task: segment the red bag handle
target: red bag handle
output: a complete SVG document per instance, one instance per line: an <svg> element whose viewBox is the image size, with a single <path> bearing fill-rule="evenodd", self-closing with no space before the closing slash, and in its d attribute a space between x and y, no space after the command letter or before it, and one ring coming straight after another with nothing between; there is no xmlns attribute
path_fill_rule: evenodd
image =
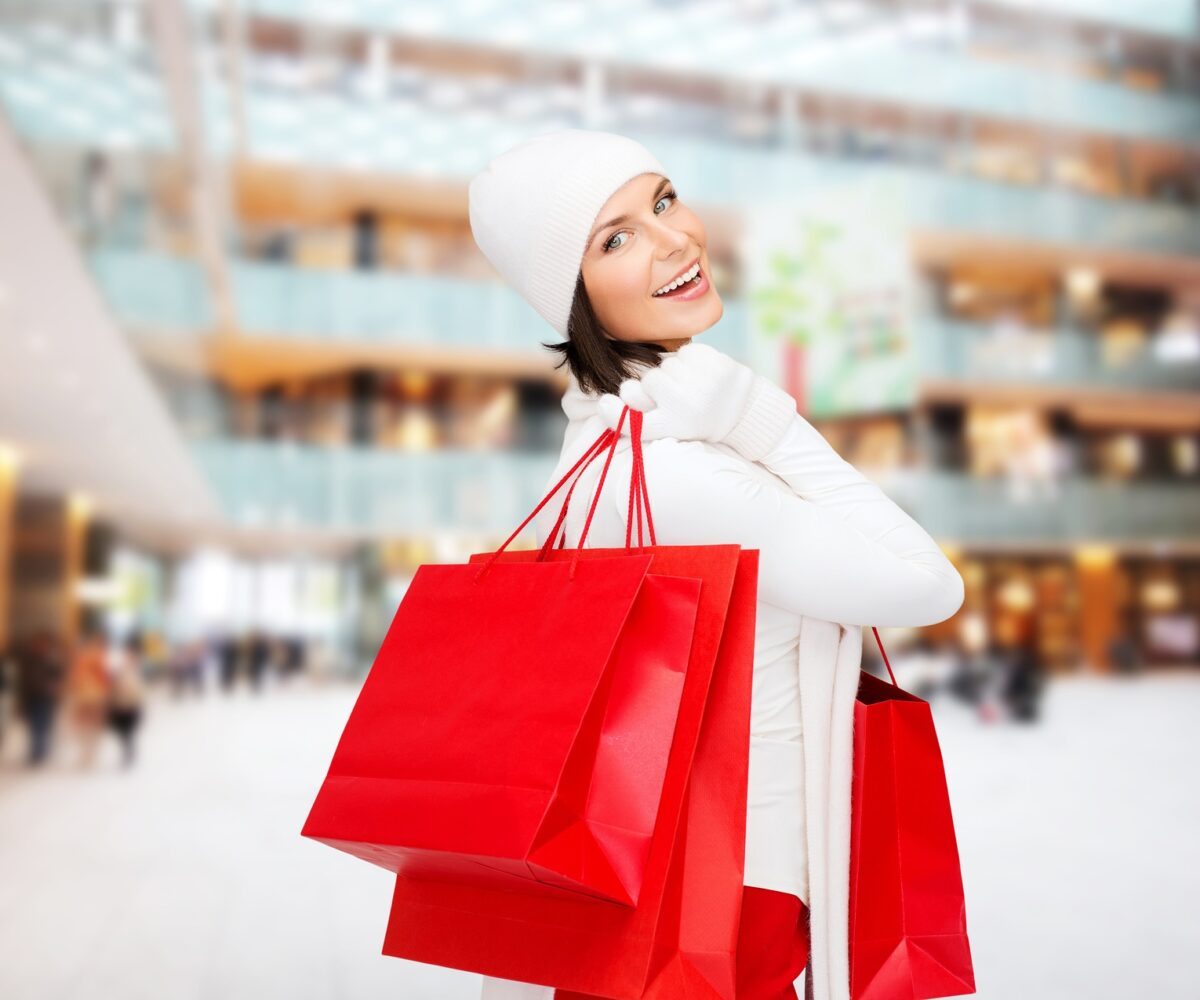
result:
<svg viewBox="0 0 1200 1000"><path fill-rule="evenodd" d="M893 686L898 687L890 662L885 651L877 628L872 625L872 629L878 646Z"/></svg>
<svg viewBox="0 0 1200 1000"><path fill-rule="evenodd" d="M575 571L616 446L626 415L630 415L634 455L634 472L631 477L630 508L632 512L636 495L639 520L639 549L642 535L640 519L643 505L649 522L649 501L645 483L640 437L643 414L625 405L615 430L606 428L493 554L481 566L475 577L479 579L520 532L550 500L572 475L576 475L555 525L537 558L541 560L547 554L558 529L564 521L569 499L584 468L607 447L607 455L569 571L569 578L573 579ZM630 548L631 524L627 524L626 548ZM653 545L653 527L650 521L650 534Z"/></svg>
<svg viewBox="0 0 1200 1000"><path fill-rule="evenodd" d="M644 548L643 527L647 526L651 545L657 544L650 510L647 485L645 479L641 434L643 415L640 411L630 410L633 452L633 463L630 485L625 548L630 551L634 518L636 513L639 551ZM582 468L567 494L556 522L539 552L538 561L544 560L555 545L556 536L558 549L562 549L565 544L565 520L574 488L582 476ZM584 469L595 458L597 453L593 453L584 464Z"/></svg>
<svg viewBox="0 0 1200 1000"><path fill-rule="evenodd" d="M557 519L537 557L540 562L548 555L561 527L563 532L558 541L558 548L562 548L565 542L565 518L573 491L587 466L607 447L608 455L595 491L584 528L572 562L569 577L573 578L579 552L583 546L607 471L626 415L630 417L633 458L626 533L626 550L630 549L634 515L636 510L638 533L638 549L643 549L643 509L651 546L657 544L650 507L645 474L641 435L644 414L625 405L615 430L605 429L496 551L481 567L476 576L477 580L570 477L575 475ZM893 687L898 685L877 627L871 627Z"/></svg>

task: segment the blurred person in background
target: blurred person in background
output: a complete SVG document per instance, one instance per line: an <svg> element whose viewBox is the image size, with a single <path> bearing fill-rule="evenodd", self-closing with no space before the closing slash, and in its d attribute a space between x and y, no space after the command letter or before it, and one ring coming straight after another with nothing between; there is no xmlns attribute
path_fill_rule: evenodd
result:
<svg viewBox="0 0 1200 1000"><path fill-rule="evenodd" d="M111 681L108 705L108 721L120 740L123 766L127 768L133 765L136 754L136 738L142 717L144 694L143 669L143 644L140 636L135 633L127 638L119 648L115 660Z"/></svg>
<svg viewBox="0 0 1200 1000"><path fill-rule="evenodd" d="M167 672L172 696L178 698L189 692L198 695L203 693L205 660L207 653L206 645L201 639L179 645L167 658Z"/></svg>
<svg viewBox="0 0 1200 1000"><path fill-rule="evenodd" d="M266 675L272 659L272 645L270 640L265 634L256 630L251 635L248 641L247 657L248 675L252 690L257 693L261 692L264 684Z"/></svg>
<svg viewBox="0 0 1200 1000"><path fill-rule="evenodd" d="M968 610L959 615L957 655L945 686L947 692L961 702L979 711L984 698L988 675L1000 661L1000 647L991 635L984 617L978 611Z"/></svg>
<svg viewBox="0 0 1200 1000"><path fill-rule="evenodd" d="M152 682L164 677L167 673L171 656L171 649L165 638L160 632L153 630L139 632L141 647L141 657L143 677Z"/></svg>
<svg viewBox="0 0 1200 1000"><path fill-rule="evenodd" d="M226 634L217 641L218 657L218 664L221 689L227 693L231 692L236 682L242 650L239 640L232 634Z"/></svg>
<svg viewBox="0 0 1200 1000"><path fill-rule="evenodd" d="M290 636L281 640L282 657L280 666L283 677L288 678L301 674L305 671L306 655L306 645L303 639L297 636Z"/></svg>
<svg viewBox="0 0 1200 1000"><path fill-rule="evenodd" d="M1109 658L1114 670L1118 675L1131 676L1137 673L1140 666L1137 645L1132 636L1132 629L1127 625L1114 636L1109 644L1108 651Z"/></svg>
<svg viewBox="0 0 1200 1000"><path fill-rule="evenodd" d="M910 646L891 658L894 671L901 687L920 698L929 700L949 684L949 678L956 661L952 654L936 645L925 632L918 632ZM878 676L886 679L886 671L881 662L876 672Z"/></svg>
<svg viewBox="0 0 1200 1000"><path fill-rule="evenodd" d="M18 706L28 728L29 738L28 760L29 766L36 767L45 763L50 754L53 729L63 691L67 669L61 641L50 629L44 627L37 630L22 646L18 655Z"/></svg>
<svg viewBox="0 0 1200 1000"><path fill-rule="evenodd" d="M91 246L101 242L113 225L117 210L118 192L110 161L106 153L98 150L88 151L83 166L83 182L81 186L81 236L86 245Z"/></svg>
<svg viewBox="0 0 1200 1000"><path fill-rule="evenodd" d="M990 635L983 649L967 657L959 676L963 691L969 701L974 707L979 718L985 722L999 722L1005 713L1003 691L1012 652L996 635Z"/></svg>
<svg viewBox="0 0 1200 1000"><path fill-rule="evenodd" d="M1023 632L1017 644L1009 651L1003 671L1003 679L999 690L1009 718L1021 722L1033 722L1038 720L1041 696L1047 681L1038 652L1035 629L1029 628Z"/></svg>
<svg viewBox="0 0 1200 1000"><path fill-rule="evenodd" d="M106 637L103 631L91 626L84 633L71 657L66 686L66 705L75 738L79 746L79 765L88 769L94 765L97 751L106 726L107 706L109 691L108 650Z"/></svg>
<svg viewBox="0 0 1200 1000"><path fill-rule="evenodd" d="M12 646L9 644L0 649L0 760L3 760L3 751L11 709L11 693L15 687L16 667Z"/></svg>

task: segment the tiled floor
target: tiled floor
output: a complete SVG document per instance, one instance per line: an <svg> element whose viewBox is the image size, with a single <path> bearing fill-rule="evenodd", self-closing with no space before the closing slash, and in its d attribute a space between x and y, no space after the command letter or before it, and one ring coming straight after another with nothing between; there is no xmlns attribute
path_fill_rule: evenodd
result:
<svg viewBox="0 0 1200 1000"><path fill-rule="evenodd" d="M0 996L6 1000L327 1000L477 998L480 980L475 975L384 958L379 954L390 889L389 874L297 835L352 701L351 690L299 688L151 706L140 765L128 774L117 770L111 745L95 771L81 774L66 753L46 772L30 776L11 762L21 734L11 732L0 777ZM1192 763L1200 759L1200 679L1199 675L1131 681L1072 680L1051 685L1045 723L1031 728L980 725L956 704L934 706L955 809L979 995L984 1000L1104 1000L1133 997L1173 1000L1200 996L1194 953L1200 940L1199 786Z"/></svg>

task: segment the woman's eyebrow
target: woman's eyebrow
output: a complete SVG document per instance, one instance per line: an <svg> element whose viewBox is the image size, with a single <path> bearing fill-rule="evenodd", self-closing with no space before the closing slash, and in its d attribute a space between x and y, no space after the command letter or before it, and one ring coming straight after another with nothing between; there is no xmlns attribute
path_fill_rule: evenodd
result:
<svg viewBox="0 0 1200 1000"><path fill-rule="evenodd" d="M595 228L589 236L585 249L585 253L589 250L596 235L605 229L613 226L621 224L629 220L630 214L623 214L609 220L603 224ZM669 179L664 177L656 187L652 197L656 202L661 191L671 183Z"/></svg>

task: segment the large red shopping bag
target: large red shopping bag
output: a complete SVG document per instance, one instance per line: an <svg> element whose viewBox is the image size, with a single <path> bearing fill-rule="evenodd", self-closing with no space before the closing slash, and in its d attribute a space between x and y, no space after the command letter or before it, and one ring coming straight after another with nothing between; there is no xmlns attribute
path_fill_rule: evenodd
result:
<svg viewBox="0 0 1200 1000"><path fill-rule="evenodd" d="M743 882L750 709L759 552L734 545L656 546L640 464L640 413L634 420L634 477L638 505L646 503L654 571L702 579L695 637L640 899L633 909L586 897L534 895L515 882L509 887L455 884L426 877L397 876L383 953L515 980L556 986L559 1000L583 995L616 998L734 998L734 959ZM605 560L621 549L581 549L551 552L552 560ZM537 558L533 552L513 552L503 557L517 562Z"/></svg>
<svg viewBox="0 0 1200 1000"><path fill-rule="evenodd" d="M342 735L302 833L403 875L429 877L560 895L601 898L628 907L637 902L642 887L697 624L702 577L632 549L574 563L548 551L479 565L422 565L395 615Z"/></svg>
<svg viewBox="0 0 1200 1000"><path fill-rule="evenodd" d="M851 987L852 1000L918 1000L975 993L974 974L967 933L963 881L942 758L928 702L898 688L878 632L873 630L892 683L861 671L854 716L854 757L849 898Z"/></svg>

